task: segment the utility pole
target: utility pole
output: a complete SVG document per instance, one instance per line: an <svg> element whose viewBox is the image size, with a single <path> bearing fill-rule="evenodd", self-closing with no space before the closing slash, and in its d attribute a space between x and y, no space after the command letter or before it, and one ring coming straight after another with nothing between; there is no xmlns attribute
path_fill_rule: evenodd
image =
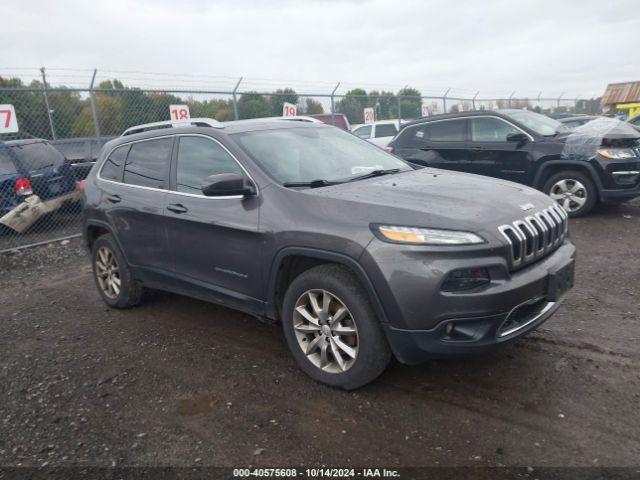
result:
<svg viewBox="0 0 640 480"><path fill-rule="evenodd" d="M235 120L239 120L239 117L237 105L237 100L236 93L242 80L243 80L243 77L240 77L234 88L232 93L233 99L234 116Z"/></svg>
<svg viewBox="0 0 640 480"><path fill-rule="evenodd" d="M98 115L96 105L94 91L93 93L94 84L97 72L97 69L94 69L93 75L91 81L89 89L90 97L90 103L92 111L95 133L96 137L99 139L101 136Z"/></svg>
<svg viewBox="0 0 640 480"><path fill-rule="evenodd" d="M45 68L41 67L40 71L41 71L43 83L43 93L45 101L45 106L46 106L49 123L52 137L53 141L57 139L52 116L52 112L49 101L47 93L47 85L45 72Z"/></svg>

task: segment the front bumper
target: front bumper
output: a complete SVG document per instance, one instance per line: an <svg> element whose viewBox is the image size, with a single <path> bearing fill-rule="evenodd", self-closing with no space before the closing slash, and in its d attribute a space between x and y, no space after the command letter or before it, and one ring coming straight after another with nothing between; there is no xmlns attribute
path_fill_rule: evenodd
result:
<svg viewBox="0 0 640 480"><path fill-rule="evenodd" d="M394 314L383 326L392 349L402 363L415 364L430 358L443 358L476 354L524 335L546 321L559 307L563 298L550 298L550 283L551 273L567 268L574 262L575 246L566 239L561 246L548 256L529 266L515 272L509 272L502 259L491 255L474 258L436 258L429 262L413 262L414 266L406 265L412 271L404 271L401 277L398 272L400 265L396 265L387 284L393 298L387 298L385 304ZM492 273L492 281L489 286L478 291L446 293L440 291L440 284L433 274L438 272L442 275L455 268L466 266L486 266ZM512 322L518 314L520 323L515 324L515 328L505 325L505 321ZM423 270L422 278L417 275L418 270ZM381 269L390 266L383 263Z"/></svg>

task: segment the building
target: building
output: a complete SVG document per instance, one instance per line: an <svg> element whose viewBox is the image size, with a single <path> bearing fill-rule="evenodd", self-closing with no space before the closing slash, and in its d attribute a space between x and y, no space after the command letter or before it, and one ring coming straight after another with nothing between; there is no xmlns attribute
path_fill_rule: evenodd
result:
<svg viewBox="0 0 640 480"><path fill-rule="evenodd" d="M602 98L603 109L608 110L612 113L617 113L629 117L640 114L640 81L631 82L615 83L608 85Z"/></svg>

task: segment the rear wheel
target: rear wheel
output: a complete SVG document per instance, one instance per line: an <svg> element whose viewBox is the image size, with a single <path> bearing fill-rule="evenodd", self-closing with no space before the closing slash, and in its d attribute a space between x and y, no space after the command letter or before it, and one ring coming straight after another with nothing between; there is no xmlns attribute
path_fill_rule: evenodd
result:
<svg viewBox="0 0 640 480"><path fill-rule="evenodd" d="M328 385L349 389L357 388L371 381L381 374L389 363L391 353L383 332L366 293L355 276L347 269L338 265L322 265L303 272L293 281L286 292L283 304L283 329L289 348L303 371L313 378Z"/></svg>
<svg viewBox="0 0 640 480"><path fill-rule="evenodd" d="M95 240L92 247L92 264L95 283L104 302L108 305L115 308L127 308L139 304L142 294L142 286L132 278L130 270L123 256L114 239L109 233Z"/></svg>
<svg viewBox="0 0 640 480"><path fill-rule="evenodd" d="M597 191L595 185L589 177L583 173L578 171L561 171L551 176L544 184L543 191L559 204L567 213L571 217L577 217L585 215L591 211L597 202Z"/></svg>

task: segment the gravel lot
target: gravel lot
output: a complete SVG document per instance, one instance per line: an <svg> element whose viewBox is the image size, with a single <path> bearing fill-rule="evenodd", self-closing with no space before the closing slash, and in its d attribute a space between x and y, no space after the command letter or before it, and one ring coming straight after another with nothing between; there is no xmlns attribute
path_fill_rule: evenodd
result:
<svg viewBox="0 0 640 480"><path fill-rule="evenodd" d="M496 352L471 359L431 362L415 367L393 364L379 380L355 392L347 393L316 384L296 368L277 325L264 325L243 314L191 299L160 293L133 310L111 311L99 299L91 278L88 260L78 239L0 257L0 466L82 465L87 466L175 465L274 466L296 465L473 466L640 466L640 260L640 204L602 208L589 218L571 221L572 236L579 248L576 285L561 310L537 332Z"/></svg>

